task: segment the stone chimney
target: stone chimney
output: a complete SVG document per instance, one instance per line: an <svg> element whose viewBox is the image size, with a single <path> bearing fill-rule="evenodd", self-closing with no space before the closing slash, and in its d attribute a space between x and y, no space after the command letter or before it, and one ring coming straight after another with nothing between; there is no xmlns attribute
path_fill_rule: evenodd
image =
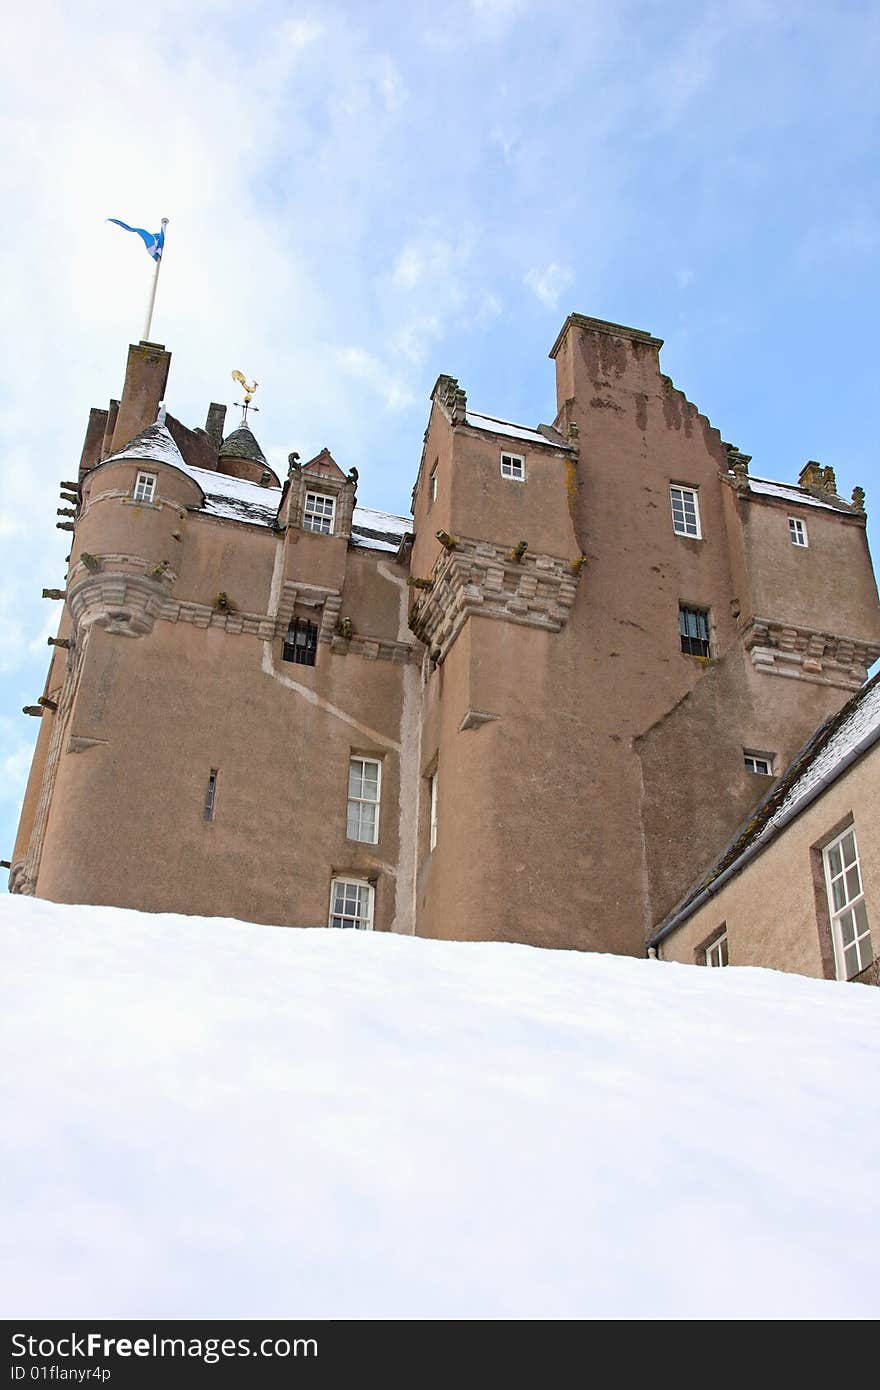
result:
<svg viewBox="0 0 880 1390"><path fill-rule="evenodd" d="M808 461L801 470L798 480L799 486L810 489L824 490L825 471L822 465L815 461Z"/></svg>
<svg viewBox="0 0 880 1390"><path fill-rule="evenodd" d="M129 347L125 382L110 448L111 452L119 451L144 429L155 422L160 402L165 398L171 355L162 345L142 341Z"/></svg>
<svg viewBox="0 0 880 1390"><path fill-rule="evenodd" d="M205 427L206 432L214 446L218 451L223 440L223 434L226 412L226 405L213 402L209 406Z"/></svg>
<svg viewBox="0 0 880 1390"><path fill-rule="evenodd" d="M101 460L101 453L108 417L108 411L98 408L91 408L80 460L79 473L80 478L98 464Z"/></svg>

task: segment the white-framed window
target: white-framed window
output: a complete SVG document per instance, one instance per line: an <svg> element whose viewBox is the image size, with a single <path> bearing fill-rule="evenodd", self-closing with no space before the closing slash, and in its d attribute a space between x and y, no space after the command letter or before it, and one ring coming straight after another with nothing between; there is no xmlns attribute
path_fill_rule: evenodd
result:
<svg viewBox="0 0 880 1390"><path fill-rule="evenodd" d="M334 497L318 493L306 492L303 520L303 528L315 532L329 535L333 533L336 501Z"/></svg>
<svg viewBox="0 0 880 1390"><path fill-rule="evenodd" d="M379 812L381 789L381 761L353 755L349 763L348 803L347 808L347 839L374 844L379 840Z"/></svg>
<svg viewBox="0 0 880 1390"><path fill-rule="evenodd" d="M681 651L686 654L706 658L711 656L711 647L709 614L707 610L679 605L679 626Z"/></svg>
<svg viewBox="0 0 880 1390"><path fill-rule="evenodd" d="M850 827L823 849L823 857L837 978L843 980L851 979L866 969L873 959L873 951L861 877L859 856L854 826Z"/></svg>
<svg viewBox="0 0 880 1390"><path fill-rule="evenodd" d="M373 912L374 894L372 886L364 880L333 878L331 885L330 913L328 926L336 928L373 930Z"/></svg>
<svg viewBox="0 0 880 1390"><path fill-rule="evenodd" d="M152 503L155 497L157 480L157 476L153 474L144 472L138 472L133 492L133 501L138 502Z"/></svg>
<svg viewBox="0 0 880 1390"><path fill-rule="evenodd" d="M437 498L438 492L437 464L435 464L429 476L428 491L428 501L430 507Z"/></svg>
<svg viewBox="0 0 880 1390"><path fill-rule="evenodd" d="M710 967L723 967L729 965L728 940L726 929L713 941L706 947L705 956L705 964Z"/></svg>
<svg viewBox="0 0 880 1390"><path fill-rule="evenodd" d="M745 768L748 772L760 775L773 776L773 755L744 749L744 762Z"/></svg>
<svg viewBox="0 0 880 1390"><path fill-rule="evenodd" d="M701 529L697 490L680 485L670 485L670 496L674 534L701 540Z"/></svg>
<svg viewBox="0 0 880 1390"><path fill-rule="evenodd" d="M519 481L525 481L525 460L524 456L503 452L501 456L500 465L501 476L508 479Z"/></svg>
<svg viewBox="0 0 880 1390"><path fill-rule="evenodd" d="M808 540L805 522L800 518L789 517L788 521L791 543L799 547L806 548L808 545Z"/></svg>
<svg viewBox="0 0 880 1390"><path fill-rule="evenodd" d="M429 847L432 852L436 846L438 834L438 772L434 771L429 780L430 801L429 840Z"/></svg>

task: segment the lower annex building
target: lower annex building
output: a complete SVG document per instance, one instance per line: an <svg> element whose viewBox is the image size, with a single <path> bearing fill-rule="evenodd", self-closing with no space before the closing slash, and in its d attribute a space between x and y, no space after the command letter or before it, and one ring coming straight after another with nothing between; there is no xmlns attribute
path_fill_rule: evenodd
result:
<svg viewBox="0 0 880 1390"><path fill-rule="evenodd" d="M437 379L408 518L361 508L356 471L340 467L327 448L305 463L293 452L283 479L268 464L247 422L223 437L225 408L211 404L204 429L189 429L164 411L171 354L156 343L131 346L122 398L90 413L78 479L62 484L72 541L62 622L37 712L42 721L9 874L12 891L65 901L222 916L283 925L328 925L638 954L814 731L859 689L880 650L880 608L866 540L863 492L839 498L832 469L808 462L795 485L763 479L659 369L661 341L642 331L570 314L554 345L557 405L552 425L522 426L474 410L457 379Z"/></svg>

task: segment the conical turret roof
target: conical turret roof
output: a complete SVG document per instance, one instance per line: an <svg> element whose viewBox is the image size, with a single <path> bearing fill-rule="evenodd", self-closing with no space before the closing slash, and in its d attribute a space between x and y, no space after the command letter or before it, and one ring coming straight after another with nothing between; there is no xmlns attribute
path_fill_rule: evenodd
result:
<svg viewBox="0 0 880 1390"><path fill-rule="evenodd" d="M187 466L179 449L165 423L157 421L139 433L122 449L102 461L107 463L129 459L164 463L187 472Z"/></svg>
<svg viewBox="0 0 880 1390"><path fill-rule="evenodd" d="M247 424L243 423L222 441L219 451L219 458L234 458L248 460L267 468L267 461L251 429Z"/></svg>

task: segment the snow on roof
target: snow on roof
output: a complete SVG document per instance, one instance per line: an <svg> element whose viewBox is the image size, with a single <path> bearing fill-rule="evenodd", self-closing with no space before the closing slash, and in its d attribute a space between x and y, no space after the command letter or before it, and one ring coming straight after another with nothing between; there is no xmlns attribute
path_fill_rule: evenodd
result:
<svg viewBox="0 0 880 1390"><path fill-rule="evenodd" d="M736 872L742 861L761 850L828 785L846 770L849 758L864 744L864 751L880 739L880 676L879 672L837 712L820 725L767 795L750 814L746 827L737 834L707 872L654 934L651 941L657 941L682 922L695 910L705 891L723 875L727 877Z"/></svg>
<svg viewBox="0 0 880 1390"><path fill-rule="evenodd" d="M156 422L142 431L122 449L103 460L104 464L128 459L141 460L167 464L187 473L195 472L186 463L167 426L163 423Z"/></svg>
<svg viewBox="0 0 880 1390"><path fill-rule="evenodd" d="M850 700L842 712L825 722L801 755L800 763L796 762L789 771L796 775L782 778L782 787L774 789L785 793L755 840L761 841L772 836L773 831L784 818L788 819L822 782L839 775L847 758L861 744L872 737L880 739L880 674L877 675Z"/></svg>
<svg viewBox="0 0 880 1390"><path fill-rule="evenodd" d="M466 424L472 427L513 438L521 440L540 444L550 448L558 448L563 449L568 447L561 442L554 442L539 432L528 427L474 412L469 410L466 414Z"/></svg>
<svg viewBox="0 0 880 1390"><path fill-rule="evenodd" d="M832 501L830 497L826 500L796 485L789 485L763 479L749 477L749 488L752 493L769 496L792 502L833 510L841 510L840 504Z"/></svg>
<svg viewBox="0 0 880 1390"><path fill-rule="evenodd" d="M367 529L376 530L393 534L401 537L412 530L414 524L412 517L404 517L382 511L355 506L353 516L353 523Z"/></svg>
<svg viewBox="0 0 880 1390"><path fill-rule="evenodd" d="M412 518L406 518L380 511L355 506L353 515L351 539L354 544L362 548L396 554L403 536L412 530L413 523Z"/></svg>
<svg viewBox="0 0 880 1390"><path fill-rule="evenodd" d="M662 966L653 961L513 945L429 940L390 933L286 928L4 896L0 901L5 1143L0 1151L5 1220L0 1232L0 1289L7 1319L260 1318L461 1319L747 1319L856 1319L876 1316L877 1215L851 1194L876 1192L877 1125L864 1082L880 1070L875 992L768 970ZM846 1154L847 1184L828 1182Z"/></svg>
<svg viewBox="0 0 880 1390"><path fill-rule="evenodd" d="M210 515L229 520L243 521L252 524L271 525L276 519L281 496L281 488L274 486L264 487L255 482L211 470L187 468L187 472L200 484L205 495L205 502L201 510Z"/></svg>

